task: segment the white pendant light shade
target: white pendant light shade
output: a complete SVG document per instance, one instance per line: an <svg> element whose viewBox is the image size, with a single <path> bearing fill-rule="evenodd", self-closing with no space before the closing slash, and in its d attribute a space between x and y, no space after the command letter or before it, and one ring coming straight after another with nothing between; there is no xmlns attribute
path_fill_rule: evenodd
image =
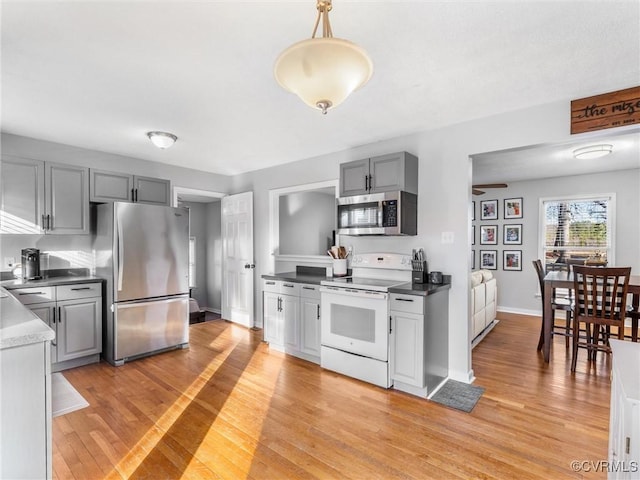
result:
<svg viewBox="0 0 640 480"><path fill-rule="evenodd" d="M328 14L332 8L332 0L317 0L317 17L311 39L301 41L292 45L280 54L274 65L274 74L277 81L284 89L296 94L308 105L321 110L324 115L329 108L333 108L340 104L355 90L367 83L373 73L373 65L367 53L360 47L349 41L333 37ZM316 39L316 32L322 20L322 37Z"/></svg>
<svg viewBox="0 0 640 480"><path fill-rule="evenodd" d="M147 135L151 142L157 147L162 149L166 149L172 146L177 140L177 136L170 133L157 131L149 132L148 131Z"/></svg>
<svg viewBox="0 0 640 480"><path fill-rule="evenodd" d="M308 105L314 108L320 108L324 112L328 108L333 108L339 105L354 91L365 84L371 77L373 70L373 64L364 50L350 41L331 37L309 39L299 42L286 49L278 58L275 63L274 72L277 82L285 89L297 95Z"/></svg>

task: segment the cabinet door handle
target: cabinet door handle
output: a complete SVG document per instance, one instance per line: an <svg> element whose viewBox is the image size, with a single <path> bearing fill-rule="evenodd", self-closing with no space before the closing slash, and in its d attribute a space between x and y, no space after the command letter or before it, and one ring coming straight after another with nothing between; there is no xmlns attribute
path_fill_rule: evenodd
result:
<svg viewBox="0 0 640 480"><path fill-rule="evenodd" d="M369 189L368 175L365 175L365 190L368 191Z"/></svg>
<svg viewBox="0 0 640 480"><path fill-rule="evenodd" d="M320 317L320 306L318 303L317 308L317 318L319 321Z"/></svg>
<svg viewBox="0 0 640 480"><path fill-rule="evenodd" d="M135 192L135 201L138 202L138 190L136 187Z"/></svg>
<svg viewBox="0 0 640 480"><path fill-rule="evenodd" d="M313 287L304 286L301 288L308 290L314 290L315 292L315 288Z"/></svg>
<svg viewBox="0 0 640 480"><path fill-rule="evenodd" d="M53 307L52 317L53 317L52 323L55 324L56 322L56 312L57 308L55 307Z"/></svg>
<svg viewBox="0 0 640 480"><path fill-rule="evenodd" d="M134 202L135 202L135 190L133 187L131 190L131 201Z"/></svg>
<svg viewBox="0 0 640 480"><path fill-rule="evenodd" d="M411 302L415 301L412 299L400 298L396 298L397 301Z"/></svg>
<svg viewBox="0 0 640 480"><path fill-rule="evenodd" d="M47 225L46 229L48 230L52 230L52 219L51 215L47 214Z"/></svg>
<svg viewBox="0 0 640 480"><path fill-rule="evenodd" d="M283 284L284 287L290 288L294 288L294 285L292 284Z"/></svg>
<svg viewBox="0 0 640 480"><path fill-rule="evenodd" d="M90 290L91 290L91 287L79 287L77 288L71 288L72 291Z"/></svg>
<svg viewBox="0 0 640 480"><path fill-rule="evenodd" d="M62 323L61 308L60 306L57 307L58 311L58 323Z"/></svg>
<svg viewBox="0 0 640 480"><path fill-rule="evenodd" d="M373 188L372 179L372 175L368 175L369 182L368 183L368 190L371 190Z"/></svg>
<svg viewBox="0 0 640 480"><path fill-rule="evenodd" d="M46 230L46 215L44 214L42 214L42 223L41 225L43 230Z"/></svg>
<svg viewBox="0 0 640 480"><path fill-rule="evenodd" d="M390 325L389 323L390 328L389 332L391 335L392 331L393 317L391 316L389 317L390 321Z"/></svg>
<svg viewBox="0 0 640 480"><path fill-rule="evenodd" d="M268 281L264 283L267 285L275 285L275 282L271 281Z"/></svg>
<svg viewBox="0 0 640 480"><path fill-rule="evenodd" d="M38 292L27 292L19 293L20 296L25 295L41 295L45 293L40 291Z"/></svg>

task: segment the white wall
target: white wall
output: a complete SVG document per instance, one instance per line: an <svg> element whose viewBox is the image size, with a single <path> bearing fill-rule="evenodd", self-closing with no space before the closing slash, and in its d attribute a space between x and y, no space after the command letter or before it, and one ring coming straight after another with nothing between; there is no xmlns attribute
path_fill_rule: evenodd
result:
<svg viewBox="0 0 640 480"><path fill-rule="evenodd" d="M498 310L518 313L533 314L541 314L541 300L538 294L538 282L531 262L539 257L539 202L540 198L595 194L616 193L615 230L615 265L624 266L632 266L633 271L640 271L640 219L638 214L640 205L640 169L633 169L594 174L552 178L530 181L510 182L507 189L488 189L484 195L472 197L476 204L476 243L473 247L476 252L476 269L478 268L479 250L498 250L498 269L493 272L499 286L498 297ZM523 197L523 219L504 220L503 198ZM522 245L503 245L503 224L523 224ZM503 250L522 250L522 271L503 271ZM498 200L499 219L480 221L480 200ZM498 225L498 245L480 245L480 225Z"/></svg>
<svg viewBox="0 0 640 480"><path fill-rule="evenodd" d="M335 218L336 214L335 195L316 192L299 192L279 196L279 252L283 255L325 255L327 250L331 245L332 233L335 228Z"/></svg>
<svg viewBox="0 0 640 480"><path fill-rule="evenodd" d="M341 237L342 245L352 244L357 252L385 251L407 253L413 248L425 247L431 269L442 271L453 276L450 294L449 360L451 378L467 382L473 378L471 366L469 310L470 230L468 207L471 200L471 164L470 155L518 147L567 141L570 137L569 98L565 101L481 119L436 130L423 132L297 162L233 177L233 192L253 190L254 194L254 223L256 271L255 275L256 285L260 285L260 275L274 272L274 261L269 251L269 190L339 178L339 163L397 151L407 151L419 156L419 174L418 235L413 237ZM261 322L262 299L259 288L255 288L256 321ZM442 244L441 238L443 232L453 232L454 243Z"/></svg>

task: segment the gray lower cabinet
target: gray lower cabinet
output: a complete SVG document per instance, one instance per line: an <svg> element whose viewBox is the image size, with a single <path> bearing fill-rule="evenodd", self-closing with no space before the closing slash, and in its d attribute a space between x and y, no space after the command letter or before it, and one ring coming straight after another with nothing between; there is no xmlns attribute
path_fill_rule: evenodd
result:
<svg viewBox="0 0 640 480"><path fill-rule="evenodd" d="M340 196L347 196L369 194L394 191L405 191L416 194L418 193L418 158L406 152L399 152L340 164L340 179L339 184Z"/></svg>
<svg viewBox="0 0 640 480"><path fill-rule="evenodd" d="M320 297L319 286L315 285L302 285L300 291L300 313L301 327L300 350L304 353L319 358L320 356L320 336L321 332L320 325Z"/></svg>
<svg viewBox="0 0 640 480"><path fill-rule="evenodd" d="M20 234L41 233L66 234L88 234L90 229L89 220L89 168L11 157L2 157L1 201L3 214L0 226L0 233L15 233Z"/></svg>
<svg viewBox="0 0 640 480"><path fill-rule="evenodd" d="M264 340L269 343L272 348L316 363L320 362L320 305L319 286L276 280L263 280L263 308Z"/></svg>
<svg viewBox="0 0 640 480"><path fill-rule="evenodd" d="M448 291L444 290L427 296L391 293L390 305L391 329L390 337L391 362L391 375L394 388L405 392L424 397L429 396L448 377Z"/></svg>
<svg viewBox="0 0 640 480"><path fill-rule="evenodd" d="M168 206L171 204L170 191L170 181L162 179L91 169L90 172L90 201L95 202L106 203L120 201L162 205Z"/></svg>
<svg viewBox="0 0 640 480"><path fill-rule="evenodd" d="M52 370L57 371L99 361L99 356L102 350L102 293L101 282L45 287L33 287L16 289L10 292L17 298L55 331L56 336L51 345L51 356Z"/></svg>

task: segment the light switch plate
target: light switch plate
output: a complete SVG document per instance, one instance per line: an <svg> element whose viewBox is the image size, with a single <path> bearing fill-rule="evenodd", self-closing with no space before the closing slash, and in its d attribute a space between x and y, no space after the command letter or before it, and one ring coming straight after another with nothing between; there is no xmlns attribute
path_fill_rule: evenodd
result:
<svg viewBox="0 0 640 480"><path fill-rule="evenodd" d="M453 244L454 242L454 232L442 232L441 237L441 243L444 244Z"/></svg>

